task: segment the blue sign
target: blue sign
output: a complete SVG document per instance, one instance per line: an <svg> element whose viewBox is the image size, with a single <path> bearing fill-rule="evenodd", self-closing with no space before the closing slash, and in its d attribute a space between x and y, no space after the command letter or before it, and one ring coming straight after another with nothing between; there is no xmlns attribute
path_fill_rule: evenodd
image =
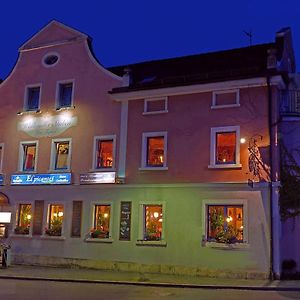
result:
<svg viewBox="0 0 300 300"><path fill-rule="evenodd" d="M0 185L4 185L4 175L0 175Z"/></svg>
<svg viewBox="0 0 300 300"><path fill-rule="evenodd" d="M57 173L55 174L17 174L11 175L11 185L56 185L71 184L71 173Z"/></svg>

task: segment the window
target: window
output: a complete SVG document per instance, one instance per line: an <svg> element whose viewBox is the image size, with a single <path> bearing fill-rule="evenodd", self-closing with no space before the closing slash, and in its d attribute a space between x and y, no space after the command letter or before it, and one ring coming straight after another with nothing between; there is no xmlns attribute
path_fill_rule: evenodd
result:
<svg viewBox="0 0 300 300"><path fill-rule="evenodd" d="M143 240L150 241L158 241L162 240L163 218L163 209L162 205L144 205L143 208Z"/></svg>
<svg viewBox="0 0 300 300"><path fill-rule="evenodd" d="M21 142L20 147L20 165L19 170L25 172L32 172L36 171L37 153L37 148L38 142L36 141L32 141L34 142Z"/></svg>
<svg viewBox="0 0 300 300"><path fill-rule="evenodd" d="M54 204L56 205L51 204L49 207L48 224L48 226L45 231L45 234L51 236L61 236L62 234L62 228L64 213L63 205Z"/></svg>
<svg viewBox="0 0 300 300"><path fill-rule="evenodd" d="M108 238L110 237L110 233L111 205L106 204L104 205L95 205L94 214L94 222L93 227L91 233L91 238Z"/></svg>
<svg viewBox="0 0 300 300"><path fill-rule="evenodd" d="M56 140L52 140L52 153L51 157L52 157L51 165L51 169L59 171L68 170L70 169L70 163L71 143L71 139L54 139Z"/></svg>
<svg viewBox="0 0 300 300"><path fill-rule="evenodd" d="M43 57L42 62L43 66L48 67L52 67L56 65L59 61L60 57L58 53L54 52L49 52L51 53L48 53Z"/></svg>
<svg viewBox="0 0 300 300"><path fill-rule="evenodd" d="M115 146L116 136L114 135L110 135L108 136L98 136L94 138L94 169L111 169L115 168Z"/></svg>
<svg viewBox="0 0 300 300"><path fill-rule="evenodd" d="M212 107L210 108L219 108L234 107L238 107L240 106L239 91L240 90L228 90L226 91L219 91L213 92Z"/></svg>
<svg viewBox="0 0 300 300"><path fill-rule="evenodd" d="M73 103L74 86L73 88L74 82L72 81L68 81L66 82L58 82L57 89L57 101L56 105L57 109L65 108L69 108L72 107Z"/></svg>
<svg viewBox="0 0 300 300"><path fill-rule="evenodd" d="M24 106L25 111L38 111L40 106L40 90L41 90L40 86L28 86L30 87L26 87L25 100L25 108Z"/></svg>
<svg viewBox="0 0 300 300"><path fill-rule="evenodd" d="M209 168L228 168L241 167L240 162L240 130L239 126L230 126L228 127L219 127L211 129L211 142L210 159L210 163Z"/></svg>
<svg viewBox="0 0 300 300"><path fill-rule="evenodd" d="M142 158L142 169L167 169L167 132L155 132L153 133L143 133Z"/></svg>
<svg viewBox="0 0 300 300"><path fill-rule="evenodd" d="M168 111L168 104L167 97L161 97L163 98L149 99L145 99L144 102L144 110L143 114L150 114L167 113Z"/></svg>
<svg viewBox="0 0 300 300"><path fill-rule="evenodd" d="M243 205L208 205L207 208L207 240L222 243L232 243L243 242L244 230L244 226Z"/></svg>
<svg viewBox="0 0 300 300"><path fill-rule="evenodd" d="M14 230L15 234L22 234L26 235L29 234L30 230L31 221L32 217L32 208L31 204L19 204L19 206L17 218L17 225L15 229Z"/></svg>

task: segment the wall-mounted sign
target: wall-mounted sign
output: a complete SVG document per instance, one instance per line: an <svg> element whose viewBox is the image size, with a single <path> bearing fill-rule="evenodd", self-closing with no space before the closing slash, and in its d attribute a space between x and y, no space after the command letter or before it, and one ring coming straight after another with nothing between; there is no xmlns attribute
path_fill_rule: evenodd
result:
<svg viewBox="0 0 300 300"><path fill-rule="evenodd" d="M120 207L120 223L119 240L129 241L130 240L131 230L131 202L123 202L122 200Z"/></svg>
<svg viewBox="0 0 300 300"><path fill-rule="evenodd" d="M18 130L24 132L33 137L47 137L56 136L62 133L71 127L77 125L77 116L72 116L70 112L66 111L56 115L51 115L45 114L44 116L38 117L31 115L24 116L24 117L18 124Z"/></svg>
<svg viewBox="0 0 300 300"><path fill-rule="evenodd" d="M0 212L0 223L4 224L5 223L10 223L11 221L11 212Z"/></svg>
<svg viewBox="0 0 300 300"><path fill-rule="evenodd" d="M97 173L90 173L80 174L80 184L90 184L109 183L115 183L116 178L115 177L115 172L101 172Z"/></svg>
<svg viewBox="0 0 300 300"><path fill-rule="evenodd" d="M71 184L71 173L58 173L56 174L17 174L11 175L11 185L52 185L50 184L56 185Z"/></svg>

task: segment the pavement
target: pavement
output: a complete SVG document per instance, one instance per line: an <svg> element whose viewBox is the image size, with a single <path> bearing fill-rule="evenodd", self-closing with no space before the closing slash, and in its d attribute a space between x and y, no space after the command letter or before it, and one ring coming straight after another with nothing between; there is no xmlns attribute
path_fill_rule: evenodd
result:
<svg viewBox="0 0 300 300"><path fill-rule="evenodd" d="M284 291L300 291L300 280L276 280L272 281L268 280L240 279L211 278L195 276L183 276L162 274L146 273L125 272L117 271L98 270L82 268L49 267L39 266L12 265L7 268L0 268L0 279L35 280L68 282L89 283L99 283L129 285L152 286L163 287L186 288L224 289L249 290Z"/></svg>

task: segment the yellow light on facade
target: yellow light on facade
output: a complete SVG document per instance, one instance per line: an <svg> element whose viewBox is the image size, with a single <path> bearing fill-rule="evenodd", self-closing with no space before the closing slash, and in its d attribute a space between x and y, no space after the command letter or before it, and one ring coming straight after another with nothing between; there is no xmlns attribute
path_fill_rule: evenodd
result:
<svg viewBox="0 0 300 300"><path fill-rule="evenodd" d="M243 144L247 141L246 140L245 138L241 138L240 141L241 144Z"/></svg>

